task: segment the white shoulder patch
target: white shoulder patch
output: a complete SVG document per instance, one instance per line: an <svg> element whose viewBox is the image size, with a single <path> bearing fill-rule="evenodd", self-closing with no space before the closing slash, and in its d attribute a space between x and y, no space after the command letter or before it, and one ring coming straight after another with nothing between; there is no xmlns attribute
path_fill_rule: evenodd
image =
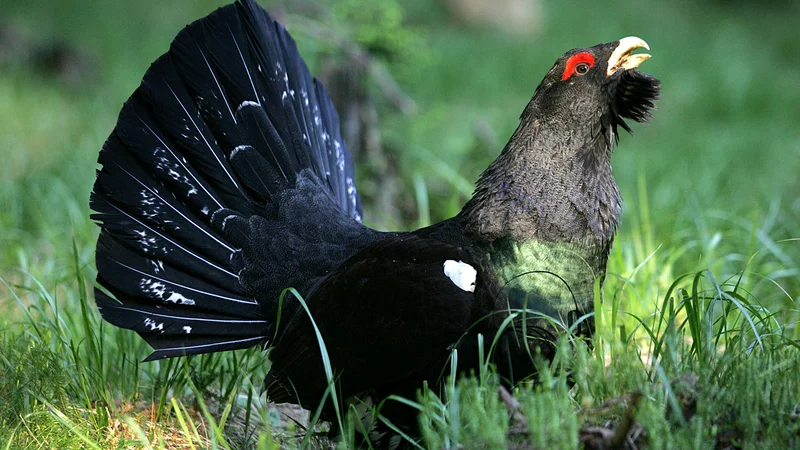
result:
<svg viewBox="0 0 800 450"><path fill-rule="evenodd" d="M477 272L472 266L461 261L448 260L444 262L444 274L449 277L454 284L464 291L474 292Z"/></svg>

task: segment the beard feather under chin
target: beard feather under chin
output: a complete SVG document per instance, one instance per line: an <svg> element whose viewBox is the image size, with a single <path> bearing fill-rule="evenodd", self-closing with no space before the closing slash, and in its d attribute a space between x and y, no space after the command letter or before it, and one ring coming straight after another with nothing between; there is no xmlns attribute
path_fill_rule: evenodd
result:
<svg viewBox="0 0 800 450"><path fill-rule="evenodd" d="M652 76L643 73L636 69L621 72L616 96L612 106L612 113L615 124L625 129L629 133L633 132L623 119L630 119L640 123L645 122L653 117L652 112L656 108L655 101L659 99L661 81Z"/></svg>

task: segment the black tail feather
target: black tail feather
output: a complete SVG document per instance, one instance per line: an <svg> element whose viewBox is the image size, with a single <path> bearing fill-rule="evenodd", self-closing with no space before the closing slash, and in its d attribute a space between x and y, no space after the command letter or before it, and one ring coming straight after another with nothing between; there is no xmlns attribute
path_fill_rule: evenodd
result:
<svg viewBox="0 0 800 450"><path fill-rule="evenodd" d="M245 144L234 149L231 155L231 162L234 169L244 185L249 189L266 200L270 198L285 185L285 179L281 178L270 167L266 159L257 151L251 146Z"/></svg>
<svg viewBox="0 0 800 450"><path fill-rule="evenodd" d="M258 104L251 102L245 102L238 107L236 115L239 120L240 133L244 136L251 137L248 140L261 156L272 165L273 169L268 171L272 178L280 183L273 187L273 193L283 189L287 186L293 185L296 179L296 173L300 170L290 156L289 151L272 123L267 116L265 110Z"/></svg>
<svg viewBox="0 0 800 450"><path fill-rule="evenodd" d="M139 297L163 306L174 307L186 306L188 309L234 316L238 314L244 317L258 317L261 313L258 303L242 294L238 285L230 285L235 289L228 289L199 278L195 275L185 272L182 268L163 261L144 258L137 252L126 247L110 234L103 234L98 241L98 270L101 274L99 283L109 289L115 289L129 297ZM108 279L108 275L113 275L113 279Z"/></svg>
<svg viewBox="0 0 800 450"><path fill-rule="evenodd" d="M220 147L214 134L212 133L176 71L168 53L155 61L146 74L140 87L134 94L128 103L143 105L159 125L160 130L169 137L171 142L175 143L183 155L192 161L192 165L213 188L217 195L216 202L218 207L226 206L245 211L249 210L249 206L243 199L241 191L229 165L226 154ZM127 124L118 122L117 129L124 129Z"/></svg>
<svg viewBox="0 0 800 450"><path fill-rule="evenodd" d="M166 231L155 226L150 225L140 218L127 211L117 203L95 195L92 208L101 213L93 215L94 219L100 221L103 228L102 236L106 234L135 251L139 257L152 261L161 261L181 268L185 271L201 278L212 281L216 285L235 290L238 283L238 275L230 270L229 263L223 264L218 263L185 243L180 242ZM201 242L205 240L205 236L195 236L193 240ZM105 255L98 252L97 257L112 255ZM227 256L218 254L217 258Z"/></svg>
<svg viewBox="0 0 800 450"><path fill-rule="evenodd" d="M150 345L158 350L153 353L143 360L144 362L187 355L229 351L248 348L258 345L264 342L266 339L260 336L240 337L230 337L222 339L218 335L198 336L194 336L190 339L181 335L151 335L144 338Z"/></svg>
<svg viewBox="0 0 800 450"><path fill-rule="evenodd" d="M167 173L172 173L176 177L185 177L178 168L149 172L126 151L116 151L112 160L105 161L111 153L102 153L100 161L103 165L103 169L97 173L97 183L103 186L107 195L92 198L91 207L102 214L93 214L93 218L114 227L114 221L109 219L108 215L116 215L123 210L146 225L160 230L178 242L190 243L195 250L219 264L228 263L224 255L236 250L214 234L202 218L205 214L177 199L175 194L164 183L172 178ZM160 250L140 239L141 243L141 251L145 253L155 252ZM109 140L108 145L120 145L113 136ZM190 190L185 192L185 200L190 199L194 194ZM201 240L195 239L196 232L207 238ZM122 231L130 233L133 229L126 227ZM136 235L141 238L147 237L139 231Z"/></svg>
<svg viewBox="0 0 800 450"><path fill-rule="evenodd" d="M240 281L241 247L249 243L249 235L238 236L232 226L229 235L211 224L211 216L241 222L242 234L249 230L248 217L255 215L269 218L281 193L295 188L300 172L311 171L321 191L353 220L360 222L362 214L350 154L340 135L337 113L322 84L312 78L290 35L252 0L243 0L218 10L183 29L174 40L169 51L151 64L140 86L123 107L116 127L99 156L100 169L91 198L92 216L102 228L97 247L98 284L113 296L96 289L96 301L105 321L138 332L155 350L151 359L248 347L267 341L273 332L277 299L260 299ZM277 262L264 261L269 268Z"/></svg>
<svg viewBox="0 0 800 450"><path fill-rule="evenodd" d="M219 317L180 316L169 310L162 312L154 309L152 305L141 303L120 303L97 289L95 296L98 307L104 319L117 326L135 331L147 341L156 351L147 357L144 361L180 356L247 348L266 342L267 338L263 333L264 320L260 320Z"/></svg>
<svg viewBox="0 0 800 450"><path fill-rule="evenodd" d="M107 297L97 299L98 305L104 318L114 324L125 328L129 328L142 334L177 335L216 335L221 337L232 336L244 337L253 336L261 336L265 341L264 329L266 321L262 319L244 319L234 316L224 316L195 311L191 313L177 309L160 308L144 301L128 300L123 304ZM118 292L114 292L114 296L125 295Z"/></svg>
<svg viewBox="0 0 800 450"><path fill-rule="evenodd" d="M171 138L157 118L149 110L147 105L136 92L126 103L121 111L117 126L105 145L98 162L103 166L107 166L107 160L119 158L118 154L127 153L135 157L137 161L172 192L183 203L203 216L207 216L223 206L223 198L204 176L202 172L195 167L194 161L189 161L182 147ZM116 151L117 147L125 150Z"/></svg>

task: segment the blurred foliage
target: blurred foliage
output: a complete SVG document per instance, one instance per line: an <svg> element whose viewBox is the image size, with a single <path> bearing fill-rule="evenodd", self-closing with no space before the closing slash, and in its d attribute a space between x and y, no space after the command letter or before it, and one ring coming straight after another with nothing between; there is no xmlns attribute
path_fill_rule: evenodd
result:
<svg viewBox="0 0 800 450"><path fill-rule="evenodd" d="M423 31L417 28L413 28L404 23L405 13L401 5L394 0L365 2L360 0L338 0L331 5L332 18L339 26L349 30L351 39L372 55L391 61L401 61L413 63L420 59L420 52L424 53L425 35Z"/></svg>

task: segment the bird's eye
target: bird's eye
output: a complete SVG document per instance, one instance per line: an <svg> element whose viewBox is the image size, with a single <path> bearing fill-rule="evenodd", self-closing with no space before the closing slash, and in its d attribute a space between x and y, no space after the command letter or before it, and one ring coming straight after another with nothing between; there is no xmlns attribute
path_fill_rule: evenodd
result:
<svg viewBox="0 0 800 450"><path fill-rule="evenodd" d="M590 52L586 51L571 56L567 59L562 77L562 81L566 81L572 76L576 74L580 76L585 74L595 65L595 58Z"/></svg>

